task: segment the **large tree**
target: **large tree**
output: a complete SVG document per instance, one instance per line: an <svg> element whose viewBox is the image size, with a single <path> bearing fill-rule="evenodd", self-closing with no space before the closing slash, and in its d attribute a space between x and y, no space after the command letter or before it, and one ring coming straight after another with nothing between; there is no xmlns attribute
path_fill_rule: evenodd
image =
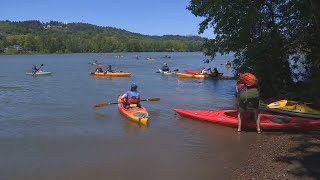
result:
<svg viewBox="0 0 320 180"><path fill-rule="evenodd" d="M205 44L205 54L211 56L212 60L218 52L222 54L227 53L235 53L234 60L234 69L236 74L244 72L253 72L260 79L262 93L263 97L280 96L285 92L292 91L293 83L292 77L296 72L297 64L305 67L307 71L301 74L305 79L313 79L319 75L319 42L319 3L315 0L241 0L237 1L231 0L191 0L190 4L187 8L196 16L200 16L205 18L200 25L199 33L203 33L207 28L212 28L216 37L212 39L208 39ZM301 58L293 58L298 54ZM313 84L315 91L318 88Z"/></svg>

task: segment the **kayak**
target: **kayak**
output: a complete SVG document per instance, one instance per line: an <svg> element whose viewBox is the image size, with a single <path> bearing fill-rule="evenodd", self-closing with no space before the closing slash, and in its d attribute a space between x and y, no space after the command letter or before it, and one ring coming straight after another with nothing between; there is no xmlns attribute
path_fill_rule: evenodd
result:
<svg viewBox="0 0 320 180"><path fill-rule="evenodd" d="M190 78L205 79L223 80L234 80L238 79L236 77L224 76L211 76L210 74L206 75L196 74L190 74L180 73L176 73L177 76L181 78Z"/></svg>
<svg viewBox="0 0 320 180"><path fill-rule="evenodd" d="M35 73L31 72L27 72L26 75L50 75L53 73L51 72L47 72L39 71Z"/></svg>
<svg viewBox="0 0 320 180"><path fill-rule="evenodd" d="M168 75L173 75L177 73L173 71L162 71L160 68L159 71L161 74Z"/></svg>
<svg viewBox="0 0 320 180"><path fill-rule="evenodd" d="M194 70L184 70L186 73L191 74L197 75L200 74L200 71Z"/></svg>
<svg viewBox="0 0 320 180"><path fill-rule="evenodd" d="M292 130L296 129L303 130L311 130L320 129L320 119L311 119L299 117L277 115L260 113L260 126L262 130ZM238 124L237 114L238 112L234 110L195 110L177 109L177 108L173 110L180 115L186 117L202 121L207 121L212 123L230 127L237 128ZM244 115L242 124L243 128L252 130L256 130L256 121L255 121L247 115Z"/></svg>
<svg viewBox="0 0 320 180"><path fill-rule="evenodd" d="M154 58L147 58L147 60L157 60Z"/></svg>
<svg viewBox="0 0 320 180"><path fill-rule="evenodd" d="M304 103L300 103L293 101L289 101L284 105L286 106L275 108L270 108L264 103L260 103L260 108L263 110L270 112L295 116L307 118L311 118L320 119L320 110L317 110L310 107L306 104Z"/></svg>
<svg viewBox="0 0 320 180"><path fill-rule="evenodd" d="M148 125L148 120L149 116L147 110L144 106L141 106L141 108L135 107L130 108L128 109L124 108L121 100L119 96L118 101L118 107L119 111L131 120L139 123L144 125Z"/></svg>
<svg viewBox="0 0 320 180"><path fill-rule="evenodd" d="M99 64L95 63L87 63L93 66L97 66Z"/></svg>
<svg viewBox="0 0 320 180"><path fill-rule="evenodd" d="M110 77L108 76L117 77L127 77L131 76L131 73L129 72L90 72L91 75L96 76L106 76Z"/></svg>
<svg viewBox="0 0 320 180"><path fill-rule="evenodd" d="M181 78L190 78L205 79L206 77L206 75L196 74L190 74L180 73L176 73L177 76Z"/></svg>

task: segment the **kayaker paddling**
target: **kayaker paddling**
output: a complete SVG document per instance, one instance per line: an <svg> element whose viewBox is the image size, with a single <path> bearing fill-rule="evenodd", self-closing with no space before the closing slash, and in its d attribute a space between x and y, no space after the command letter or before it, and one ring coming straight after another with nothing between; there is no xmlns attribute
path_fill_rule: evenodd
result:
<svg viewBox="0 0 320 180"><path fill-rule="evenodd" d="M164 63L164 65L163 65L161 70L164 71L170 71L170 69L168 65L166 64L168 63Z"/></svg>
<svg viewBox="0 0 320 180"><path fill-rule="evenodd" d="M207 75L208 73L208 68L207 70L204 66L201 70L200 74L203 75Z"/></svg>
<svg viewBox="0 0 320 180"><path fill-rule="evenodd" d="M130 107L130 105L135 104L137 105L137 107L141 108L140 99L140 95L137 91L137 87L138 87L134 82L132 85L131 83L131 87L130 91L127 92L122 95L120 99L121 99L123 103L123 107L126 107L124 108L129 109Z"/></svg>

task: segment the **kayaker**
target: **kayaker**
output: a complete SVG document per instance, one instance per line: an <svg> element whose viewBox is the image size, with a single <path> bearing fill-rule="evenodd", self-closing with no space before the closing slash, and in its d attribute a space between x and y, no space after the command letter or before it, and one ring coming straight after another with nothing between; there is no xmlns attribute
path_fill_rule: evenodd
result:
<svg viewBox="0 0 320 180"><path fill-rule="evenodd" d="M236 107L238 111L238 132L241 132L241 123L244 112L252 112L254 115L254 119L256 120L256 124L257 132L261 134L260 124L259 105L260 95L258 87L258 80L253 74L249 73L243 73L245 74L240 74L239 81L237 82L236 89L236 97L235 99Z"/></svg>
<svg viewBox="0 0 320 180"><path fill-rule="evenodd" d="M211 72L211 76L216 77L218 77L219 76L219 72L216 67L215 69L214 67L212 74Z"/></svg>
<svg viewBox="0 0 320 180"><path fill-rule="evenodd" d="M129 91L125 93L121 96L121 99L123 103L123 106L127 109L131 108L130 107L130 104L136 104L137 106L137 107L141 108L140 99L140 95L137 91L137 86L134 82L132 85L131 83L131 87L130 91Z"/></svg>
<svg viewBox="0 0 320 180"><path fill-rule="evenodd" d="M110 65L108 65L107 70L107 72L114 72L112 70L112 66Z"/></svg>
<svg viewBox="0 0 320 180"><path fill-rule="evenodd" d="M103 72L102 65L100 64L99 63L96 69L96 72Z"/></svg>
<svg viewBox="0 0 320 180"><path fill-rule="evenodd" d="M205 75L209 74L208 73L208 70L204 67L202 67L200 74Z"/></svg>
<svg viewBox="0 0 320 180"><path fill-rule="evenodd" d="M228 60L226 63L227 68L228 67L231 67L231 62Z"/></svg>
<svg viewBox="0 0 320 180"><path fill-rule="evenodd" d="M166 64L168 63L164 63L164 65L162 67L162 71L169 71L170 69L168 65Z"/></svg>
<svg viewBox="0 0 320 180"><path fill-rule="evenodd" d="M35 72L39 71L39 68L36 67L36 65L33 65L32 70L33 73L37 73Z"/></svg>

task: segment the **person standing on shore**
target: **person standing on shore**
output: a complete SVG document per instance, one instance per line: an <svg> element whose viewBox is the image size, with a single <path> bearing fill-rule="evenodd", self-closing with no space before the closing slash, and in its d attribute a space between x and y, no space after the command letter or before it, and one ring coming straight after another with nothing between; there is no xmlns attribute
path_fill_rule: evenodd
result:
<svg viewBox="0 0 320 180"><path fill-rule="evenodd" d="M256 125L257 131L259 134L261 133L260 124L259 105L260 95L258 87L258 80L253 74L249 73L243 73L245 74L240 74L239 80L236 85L236 95L235 99L236 107L238 111L238 132L241 132L241 124L244 112L250 112L254 114L254 120L256 121Z"/></svg>

